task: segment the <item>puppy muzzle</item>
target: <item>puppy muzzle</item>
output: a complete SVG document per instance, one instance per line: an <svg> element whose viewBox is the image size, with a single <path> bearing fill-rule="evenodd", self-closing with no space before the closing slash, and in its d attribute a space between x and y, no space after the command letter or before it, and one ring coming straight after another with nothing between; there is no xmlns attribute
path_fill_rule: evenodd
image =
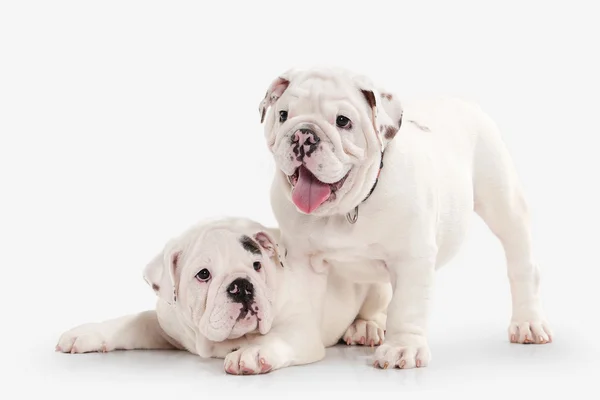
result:
<svg viewBox="0 0 600 400"><path fill-rule="evenodd" d="M261 332L266 329L270 329L270 321L266 321L270 315L270 306L265 299L264 291L259 282L254 282L245 274L236 274L226 278L214 293L208 301L206 310L200 322L200 332L213 341L222 341L228 339L234 339L257 330Z"/></svg>

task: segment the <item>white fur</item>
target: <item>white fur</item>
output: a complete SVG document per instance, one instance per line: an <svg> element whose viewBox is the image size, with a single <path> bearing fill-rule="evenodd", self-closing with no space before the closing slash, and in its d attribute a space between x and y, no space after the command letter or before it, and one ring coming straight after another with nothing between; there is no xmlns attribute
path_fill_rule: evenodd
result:
<svg viewBox="0 0 600 400"><path fill-rule="evenodd" d="M390 284L356 284L332 273L328 276L287 262L284 248L278 244L279 232L242 217L200 222L169 242L144 270L144 278L159 296L156 309L99 323L85 324L72 329L62 335L57 346L57 351L76 353L136 349L181 349L205 357L225 358L224 367L229 374L250 374L263 373L284 367L315 362L324 357L326 347L335 345L342 337L347 344L380 345L385 325L385 309L391 297ZM253 284L256 313L239 320L240 306L225 293L236 278L246 278ZM260 249L260 254L253 254L243 247L240 240L244 235L253 239ZM196 276L204 267L211 271L210 281L200 281ZM262 266L258 272L253 266L257 260Z"/></svg>
<svg viewBox="0 0 600 400"><path fill-rule="evenodd" d="M447 263L457 252L466 234L471 213L475 210L501 242L506 256L513 311L508 334L512 343L546 343L551 341L551 333L543 313L539 292L539 270L532 251L528 208L513 164L496 126L478 106L456 99L437 99L415 102L400 102L397 96L381 92L369 80L341 70L310 69L303 71L288 71L273 82L259 108L265 117L265 139L278 167L272 186L271 203L282 233L282 242L289 250L288 258L298 267L331 272L357 282L392 282L393 296L388 311L386 340L376 351L374 363L382 368L426 366L431 358L427 340L428 316L436 269ZM333 199L324 203L310 214L301 211L291 200L292 187L288 177L301 164L323 182L334 182L348 172L348 177ZM325 147L300 161L290 158L290 138L298 128L311 123ZM340 113L351 118L354 128L347 130L336 127L334 121ZM385 153L377 187L369 198L362 203L377 178L382 148ZM401 116L401 128L393 138L384 137L387 126L396 127ZM372 92L377 104L372 110L360 89ZM287 110L289 118L281 124L278 117L280 110ZM358 205L358 220L353 224L348 221L347 215L353 216Z"/></svg>

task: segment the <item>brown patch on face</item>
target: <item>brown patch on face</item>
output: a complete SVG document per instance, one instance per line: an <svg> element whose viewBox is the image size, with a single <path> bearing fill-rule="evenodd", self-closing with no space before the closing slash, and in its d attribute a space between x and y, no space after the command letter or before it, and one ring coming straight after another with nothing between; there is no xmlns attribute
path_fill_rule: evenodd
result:
<svg viewBox="0 0 600 400"><path fill-rule="evenodd" d="M391 126L387 125L389 126L385 126L385 130L384 137L387 139L393 139L398 131L398 128Z"/></svg>
<svg viewBox="0 0 600 400"><path fill-rule="evenodd" d="M388 99L386 100L391 101L393 97L391 94L387 93L382 93L381 95L382 97Z"/></svg>
<svg viewBox="0 0 600 400"><path fill-rule="evenodd" d="M376 102L375 97L372 91L365 90L361 90L362 94L364 95L367 102L371 108L374 108L376 106Z"/></svg>
<svg viewBox="0 0 600 400"><path fill-rule="evenodd" d="M158 292L160 289L159 285L155 284L152 284L152 289L156 292Z"/></svg>
<svg viewBox="0 0 600 400"><path fill-rule="evenodd" d="M373 128L376 132L377 131L376 120L376 103L375 96L372 91L361 89L361 91L370 107L371 107L372 120Z"/></svg>

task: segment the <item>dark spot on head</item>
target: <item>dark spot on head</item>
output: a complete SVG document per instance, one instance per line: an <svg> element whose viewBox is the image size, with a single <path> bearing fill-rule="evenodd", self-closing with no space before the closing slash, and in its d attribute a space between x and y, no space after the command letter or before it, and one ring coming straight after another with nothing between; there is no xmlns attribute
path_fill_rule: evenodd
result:
<svg viewBox="0 0 600 400"><path fill-rule="evenodd" d="M294 159L294 158L291 154L289 157L290 161L293 161Z"/></svg>
<svg viewBox="0 0 600 400"><path fill-rule="evenodd" d="M253 240L249 237L245 235L240 238L240 242L245 250L249 251L251 253L256 255L260 255L261 251L259 245Z"/></svg>
<svg viewBox="0 0 600 400"><path fill-rule="evenodd" d="M323 167L323 165L322 164L318 164L318 168L320 172L321 171Z"/></svg>
<svg viewBox="0 0 600 400"><path fill-rule="evenodd" d="M397 128L393 126L385 126L385 130L384 137L387 139L393 139L397 132L398 132L398 128Z"/></svg>
<svg viewBox="0 0 600 400"><path fill-rule="evenodd" d="M392 100L393 96L391 94L387 93L383 93L380 95L390 101Z"/></svg>
<svg viewBox="0 0 600 400"><path fill-rule="evenodd" d="M157 292L161 289L160 288L159 285L153 283L152 285L152 289Z"/></svg>
<svg viewBox="0 0 600 400"><path fill-rule="evenodd" d="M373 108L376 106L376 102L375 97L372 91L366 90L361 90L361 91L370 107Z"/></svg>
<svg viewBox="0 0 600 400"><path fill-rule="evenodd" d="M235 347L231 349L231 352L234 352L240 349L240 347Z"/></svg>

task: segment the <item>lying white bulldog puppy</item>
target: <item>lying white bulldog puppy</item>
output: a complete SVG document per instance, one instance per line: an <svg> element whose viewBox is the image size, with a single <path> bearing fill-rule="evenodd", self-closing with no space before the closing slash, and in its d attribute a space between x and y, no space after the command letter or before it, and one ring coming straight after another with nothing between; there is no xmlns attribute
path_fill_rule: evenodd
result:
<svg viewBox="0 0 600 400"><path fill-rule="evenodd" d="M494 123L475 105L456 99L441 99L411 103L401 102L397 96L374 86L369 79L347 71L316 69L290 70L273 80L260 106L261 122L265 122L265 139L278 168L271 189L271 203L282 233L282 243L289 247L288 260L298 268L309 264L316 272L331 269L349 279L367 282L391 282L394 290L388 313L386 340L376 351L374 364L382 368L394 367L407 368L425 366L431 361L427 339L427 322L435 272L458 252L474 209L503 244L512 295L513 314L509 329L509 341L521 343L547 343L553 339L543 313L539 292L539 270L532 251L528 208L511 158Z"/></svg>
<svg viewBox="0 0 600 400"><path fill-rule="evenodd" d="M256 222L241 218L229 218L199 223L169 242L162 251L144 270L144 278L158 295L156 311L148 311L103 322L81 325L63 334L57 346L56 351L75 353L138 349L182 349L203 357L225 358L224 367L229 374L258 374L289 366L316 362L325 356L325 347L335 345L342 337L347 344L380 344L384 337L385 310L391 297L391 286L378 284L354 284L332 274L325 277L305 268L297 268L285 261L285 250L278 245L278 229L269 229Z"/></svg>

